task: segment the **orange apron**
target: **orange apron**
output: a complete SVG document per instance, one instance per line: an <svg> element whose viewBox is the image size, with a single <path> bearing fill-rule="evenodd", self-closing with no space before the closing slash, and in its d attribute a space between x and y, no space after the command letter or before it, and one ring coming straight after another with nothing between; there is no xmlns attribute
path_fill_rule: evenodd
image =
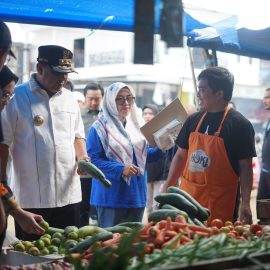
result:
<svg viewBox="0 0 270 270"><path fill-rule="evenodd" d="M179 187L187 192L205 207L207 207L211 212L208 222L216 218L218 218L224 221L233 220L233 215L235 206L237 191L239 177L235 173L229 161L226 151L223 139L219 137L222 126L229 109L226 109L223 116L221 123L217 131L214 135L203 134L198 132L201 125L207 113L204 114L197 126L195 131L190 134L189 143L188 157L183 174L182 180Z"/></svg>

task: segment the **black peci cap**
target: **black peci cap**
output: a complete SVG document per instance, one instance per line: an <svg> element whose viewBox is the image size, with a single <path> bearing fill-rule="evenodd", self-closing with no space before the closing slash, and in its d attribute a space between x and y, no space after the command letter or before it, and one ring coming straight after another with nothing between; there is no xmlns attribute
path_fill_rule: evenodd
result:
<svg viewBox="0 0 270 270"><path fill-rule="evenodd" d="M9 54L16 59L15 55L12 51L11 49L12 43L11 34L9 29L7 25L2 21L0 21L0 49L4 48L8 48L9 50Z"/></svg>
<svg viewBox="0 0 270 270"><path fill-rule="evenodd" d="M37 61L49 64L52 69L56 72L61 73L69 73L74 72L78 73L73 69L73 60L72 62L73 55L71 51L63 47L56 45L46 45L44 46L40 46L38 49L38 56Z"/></svg>

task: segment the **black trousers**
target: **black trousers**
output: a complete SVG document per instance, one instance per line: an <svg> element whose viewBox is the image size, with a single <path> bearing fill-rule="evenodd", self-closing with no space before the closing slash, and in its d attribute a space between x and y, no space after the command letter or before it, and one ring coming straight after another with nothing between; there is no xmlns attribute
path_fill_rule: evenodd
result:
<svg viewBox="0 0 270 270"><path fill-rule="evenodd" d="M92 186L92 178L80 178L81 183L82 199L82 200L80 208L80 227L84 226L89 225L89 217L91 217L93 219L97 219L97 212L95 207L90 205L90 198Z"/></svg>
<svg viewBox="0 0 270 270"><path fill-rule="evenodd" d="M260 177L259 183L257 196L257 200L264 199L270 199L270 173L264 172L262 170Z"/></svg>
<svg viewBox="0 0 270 270"><path fill-rule="evenodd" d="M5 237L6 231L6 227L0 235L0 256L1 254L2 248ZM7 228L7 225L6 226Z"/></svg>
<svg viewBox="0 0 270 270"><path fill-rule="evenodd" d="M61 228L63 229L67 226L75 226L79 227L80 206L80 202L75 204L71 204L66 206L54 208L36 208L24 209L24 210L37 214L41 215L45 221L47 221L51 227ZM25 233L17 223L15 221L15 229L16 237L21 240L27 240L31 241L35 240L39 238L39 236Z"/></svg>

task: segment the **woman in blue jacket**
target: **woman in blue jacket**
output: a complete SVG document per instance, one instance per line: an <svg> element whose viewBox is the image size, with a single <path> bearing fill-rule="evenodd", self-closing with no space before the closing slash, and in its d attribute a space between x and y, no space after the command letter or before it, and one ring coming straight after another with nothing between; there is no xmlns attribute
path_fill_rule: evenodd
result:
<svg viewBox="0 0 270 270"><path fill-rule="evenodd" d="M99 119L95 121L90 130L87 140L87 150L88 154L91 158L92 163L98 167L112 183L112 188L107 188L98 181L93 178L90 204L96 206L98 217L98 225L101 227L109 227L127 221L142 221L145 205L146 207L147 193L145 166L146 162L155 161L163 157L163 153L157 148L151 148L147 145L147 141L140 131L140 127L144 124L141 112L137 107L135 103L135 93L131 87L123 83L119 82L111 85L107 88L104 95L102 111L99 115Z"/></svg>

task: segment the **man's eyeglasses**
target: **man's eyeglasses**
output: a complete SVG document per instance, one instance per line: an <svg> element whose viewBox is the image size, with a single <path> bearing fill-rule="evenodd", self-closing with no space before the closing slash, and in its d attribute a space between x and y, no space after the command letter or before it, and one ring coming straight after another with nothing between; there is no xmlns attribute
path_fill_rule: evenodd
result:
<svg viewBox="0 0 270 270"><path fill-rule="evenodd" d="M130 106L131 105L135 102L135 97L131 96L126 96L128 97L120 97L115 99L117 105L124 105L127 100L127 102Z"/></svg>

